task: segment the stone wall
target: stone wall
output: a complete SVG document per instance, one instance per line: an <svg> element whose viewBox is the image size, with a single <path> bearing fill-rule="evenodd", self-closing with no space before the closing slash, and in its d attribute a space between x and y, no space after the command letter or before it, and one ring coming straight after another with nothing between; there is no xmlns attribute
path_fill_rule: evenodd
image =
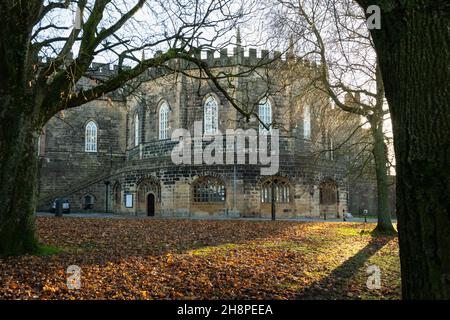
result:
<svg viewBox="0 0 450 320"><path fill-rule="evenodd" d="M137 196L140 183L146 179L158 181L161 191L160 203L155 207L157 216L214 216L271 217L271 203L261 203L261 182L270 177L260 175L261 165L173 165L169 156L134 160L124 167L116 171L111 179L112 183L121 185L120 196L110 195L112 199L120 199L121 203L113 205L118 213L146 215L146 199L141 199ZM307 157L285 157L281 156L279 176L289 180L291 197L289 203L276 203L276 210L277 216L287 218L302 216L321 216L323 209L319 202L319 193L318 184L326 177L335 179L338 185L340 198L333 211L328 207L328 214L336 216L342 210L347 211L346 193L348 188L343 170L336 162L324 167L330 171L320 171L314 166L306 166ZM225 201L220 203L196 203L193 198L193 184L199 177L217 177L224 183L226 191ZM135 202L132 208L124 208L124 194L132 194Z"/></svg>
<svg viewBox="0 0 450 320"><path fill-rule="evenodd" d="M47 210L54 197L59 196L69 197L71 201L71 207L75 210L81 210L81 199L84 194L91 194L96 198L94 209L103 211L105 207L105 187L103 178L99 183L85 188L80 192L76 189L108 175L110 171L119 167L124 164L126 143L125 139L126 127L126 116L125 103L118 101L98 100L82 106L66 111L55 116L45 125L45 150L40 151L40 169L38 210ZM97 152L85 152L85 128L87 123L92 120L98 125L97 144Z"/></svg>
<svg viewBox="0 0 450 320"><path fill-rule="evenodd" d="M213 216L271 217L271 203L261 203L261 183L266 177L260 175L260 165L175 165L171 162L170 153L175 143L168 140L159 140L159 108L164 101L170 106L169 124L171 129L186 128L193 134L194 121L203 121L204 100L211 95L219 102L219 128L223 133L230 128L254 129L258 131L259 124L253 116L248 122L237 112L223 94L218 91L210 81L191 78L181 74L168 74L158 68L145 75L153 80L143 82L133 96L124 101L104 99L92 102L65 112L63 117L53 117L46 126L45 140L41 143L40 200L39 209L46 209L54 196L67 196L72 204L72 211L83 211L82 198L89 193L95 200L93 211L105 211L108 202L108 209L121 214L147 214L147 194L139 195L139 188L145 180L157 181L159 189L146 192L156 195L155 212L157 216ZM277 217L320 216L326 214L332 216L347 210L349 188L345 174L345 166L338 158L332 159L312 154L313 141L303 136L303 108L307 103L313 110L317 106L323 107L326 100L320 92L304 94L302 81L291 86L281 83L277 69L271 70L262 68L248 77L236 77L220 81L229 90L228 94L242 102L248 111L257 110L259 101L267 98L272 105L274 126L280 129L280 170L277 175L285 178L290 182L291 197L289 202L276 204ZM199 203L194 201L192 184L200 177L213 176L222 180L225 185L226 197L223 203ZM221 57L215 58L209 54L205 57L210 66L219 67L225 72L239 73L249 68L237 64L239 56L228 57L223 51ZM336 181L340 198L335 205L325 206L320 204L319 185L326 178ZM90 120L96 121L99 129L97 153L84 152L85 125ZM139 145L135 147L134 124L135 114L139 114ZM250 52L248 57L242 57L244 62L254 63L268 58L257 58L255 50ZM117 71L103 65L95 65L105 77ZM320 136L319 126L313 116L311 137ZM133 195L133 207L127 209L125 202L125 194ZM186 71L198 76L199 71L185 64Z"/></svg>

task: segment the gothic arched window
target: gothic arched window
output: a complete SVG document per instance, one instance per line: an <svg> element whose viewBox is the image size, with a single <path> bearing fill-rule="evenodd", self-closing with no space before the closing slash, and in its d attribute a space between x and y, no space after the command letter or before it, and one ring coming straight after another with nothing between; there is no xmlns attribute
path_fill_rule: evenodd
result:
<svg viewBox="0 0 450 320"><path fill-rule="evenodd" d="M320 186L320 204L327 205L333 205L337 203L338 195L337 185L336 182L330 179L331 180L326 180L321 183Z"/></svg>
<svg viewBox="0 0 450 320"><path fill-rule="evenodd" d="M88 210L88 209L92 209L94 208L94 204L95 200L94 196L90 194L86 194L83 198L83 209Z"/></svg>
<svg viewBox="0 0 450 320"><path fill-rule="evenodd" d="M218 104L215 98L211 96L210 95L205 102L204 107L204 133L207 134L216 134L218 130Z"/></svg>
<svg viewBox="0 0 450 320"><path fill-rule="evenodd" d="M139 144L140 131L139 122L139 116L137 112L136 113L134 117L134 146L138 146Z"/></svg>
<svg viewBox="0 0 450 320"><path fill-rule="evenodd" d="M288 181L284 178L278 177L274 177L264 181L261 186L261 202L266 203L272 203L272 187L274 192L274 198L275 202L282 203L287 203L291 202L291 194L290 185Z"/></svg>
<svg viewBox="0 0 450 320"><path fill-rule="evenodd" d="M258 114L261 121L267 126L271 127L272 123L272 107L270 101L266 98L262 100L261 100L259 104L259 110ZM260 123L259 127L261 132L265 133L270 132L270 129L268 130Z"/></svg>
<svg viewBox="0 0 450 320"><path fill-rule="evenodd" d="M88 152L97 152L97 135L98 129L96 124L94 121L90 121L86 124L85 131L85 151Z"/></svg>
<svg viewBox="0 0 450 320"><path fill-rule="evenodd" d="M225 186L223 182L219 179L214 177L201 177L196 180L193 184L193 194L194 202L225 202Z"/></svg>
<svg viewBox="0 0 450 320"><path fill-rule="evenodd" d="M170 110L168 104L164 102L161 106L159 112L159 138L160 140L169 138L169 116Z"/></svg>

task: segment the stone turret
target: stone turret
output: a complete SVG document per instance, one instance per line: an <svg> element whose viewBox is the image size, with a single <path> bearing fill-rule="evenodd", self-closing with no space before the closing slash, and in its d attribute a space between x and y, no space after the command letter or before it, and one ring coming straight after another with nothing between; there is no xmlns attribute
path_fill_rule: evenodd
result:
<svg viewBox="0 0 450 320"><path fill-rule="evenodd" d="M288 51L286 57L288 60L292 60L295 59L294 44L294 40L292 34L289 39L289 44Z"/></svg>
<svg viewBox="0 0 450 320"><path fill-rule="evenodd" d="M361 94L357 93L354 95L351 93L347 92L345 95L345 99L344 100L346 105L354 105L360 103L360 95Z"/></svg>
<svg viewBox="0 0 450 320"><path fill-rule="evenodd" d="M237 64L242 64L242 60L244 55L244 48L242 47L241 40L241 36L240 29L238 26L236 33L236 47L233 48L235 60L236 65Z"/></svg>

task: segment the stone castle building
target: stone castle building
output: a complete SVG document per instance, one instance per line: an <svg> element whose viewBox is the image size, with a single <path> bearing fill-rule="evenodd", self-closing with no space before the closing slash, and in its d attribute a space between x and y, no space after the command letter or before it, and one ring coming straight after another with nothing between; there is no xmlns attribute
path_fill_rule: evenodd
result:
<svg viewBox="0 0 450 320"><path fill-rule="evenodd" d="M228 98L194 65L181 61L173 61L164 68L150 70L131 85L133 90L124 88L97 100L54 116L46 125L39 140L40 173L38 210L47 210L55 197L65 197L69 199L72 211L109 212L155 216L179 216L270 217L273 203L277 217L324 216L336 216L348 211L352 201L351 186L346 174L345 158L332 152L333 142L320 125L321 117L319 111L329 103L320 91L306 88L307 83L301 73L314 72L315 66L290 56L267 65L268 52L263 50L259 56L254 48L245 54L238 45L231 56L223 49L218 57L211 52L198 54L215 73L222 72L218 80L226 91ZM248 110L253 110L270 129L279 129L279 171L274 175L261 175L261 168L268 165L244 163L202 164L173 164L171 152L180 141L171 141L171 135L176 128L184 128L194 135L194 122L202 121L201 129L205 134L225 133L227 129L250 129L267 134L267 130L253 116L247 121L231 104L230 97ZM90 86L94 78L108 77L117 73L117 68L97 63L92 66L91 75L81 80L78 87ZM299 68L296 81L287 81L284 72L292 63ZM257 148L251 141L247 141L244 149ZM348 126L356 126L360 119L353 119ZM315 152L325 147L327 152ZM203 141L203 148L210 143Z"/></svg>

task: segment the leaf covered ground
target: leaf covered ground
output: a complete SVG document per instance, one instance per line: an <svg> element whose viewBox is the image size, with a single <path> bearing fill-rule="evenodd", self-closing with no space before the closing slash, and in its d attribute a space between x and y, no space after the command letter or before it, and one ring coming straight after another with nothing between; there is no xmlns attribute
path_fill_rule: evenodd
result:
<svg viewBox="0 0 450 320"><path fill-rule="evenodd" d="M0 258L0 299L396 299L400 298L400 268L397 239L392 237L375 237L366 232L374 228L374 224L248 221L161 220L155 219L102 219L38 217L37 228L40 241L44 246L41 255ZM67 289L67 267L74 264L81 268L81 290L71 290ZM369 276L366 272L369 265L376 265L381 271L381 289L368 289L366 283Z"/></svg>

